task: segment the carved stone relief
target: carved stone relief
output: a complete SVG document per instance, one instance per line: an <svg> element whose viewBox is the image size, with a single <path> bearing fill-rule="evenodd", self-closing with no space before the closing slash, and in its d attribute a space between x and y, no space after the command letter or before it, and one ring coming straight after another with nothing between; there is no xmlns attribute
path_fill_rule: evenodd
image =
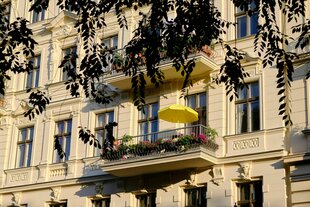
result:
<svg viewBox="0 0 310 207"><path fill-rule="evenodd" d="M239 162L240 169L239 167L240 178L243 179L250 179L251 175L250 176L251 171L251 167L252 163L250 162L241 162L240 164Z"/></svg>
<svg viewBox="0 0 310 207"><path fill-rule="evenodd" d="M12 199L11 199L14 206L19 206L21 198L21 192L15 192L17 193L12 193Z"/></svg>
<svg viewBox="0 0 310 207"><path fill-rule="evenodd" d="M188 171L188 176L186 180L187 180L186 183L188 185L196 185L196 172L190 171L189 173Z"/></svg>
<svg viewBox="0 0 310 207"><path fill-rule="evenodd" d="M214 165L212 170L213 174L213 180L212 178L213 184L214 182L217 186L218 185L224 181L224 165Z"/></svg>
<svg viewBox="0 0 310 207"><path fill-rule="evenodd" d="M24 172L26 173L19 173L10 175L10 177L9 182L13 183L14 182L18 182L27 180L28 176L28 172Z"/></svg>
<svg viewBox="0 0 310 207"><path fill-rule="evenodd" d="M259 138L250 138L252 139L238 140L233 142L233 148L234 152L236 150L242 150L252 148L258 148L259 146Z"/></svg>
<svg viewBox="0 0 310 207"><path fill-rule="evenodd" d="M52 202L58 202L60 197L61 188L59 187L57 188L51 188L50 198Z"/></svg>
<svg viewBox="0 0 310 207"><path fill-rule="evenodd" d="M95 185L95 189L96 195L100 195L104 194L104 187L103 183L96 183Z"/></svg>

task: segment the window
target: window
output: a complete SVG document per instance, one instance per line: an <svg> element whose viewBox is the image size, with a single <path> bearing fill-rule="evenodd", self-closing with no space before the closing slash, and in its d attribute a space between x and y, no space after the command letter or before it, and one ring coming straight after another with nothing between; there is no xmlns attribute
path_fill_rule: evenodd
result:
<svg viewBox="0 0 310 207"><path fill-rule="evenodd" d="M54 203L49 205L49 207L67 207L67 202L63 202L59 203Z"/></svg>
<svg viewBox="0 0 310 207"><path fill-rule="evenodd" d="M110 207L110 198L105 198L101 199L98 199L92 200L92 207Z"/></svg>
<svg viewBox="0 0 310 207"><path fill-rule="evenodd" d="M116 49L118 49L118 36L116 35L111 37L103 39L102 42L104 45L104 47L105 49L114 50L113 53L108 53L106 57L106 62L107 60L109 70L112 70L112 74L114 74L116 72L120 72L122 71L123 57L122 53Z"/></svg>
<svg viewBox="0 0 310 207"><path fill-rule="evenodd" d="M108 123L113 122L114 122L114 112L112 111L113 112L109 112L98 114L96 116L96 122L95 133L96 139L100 141L101 146L103 146L106 138L106 133L105 127ZM95 148L94 155L95 156L99 156L101 151L97 148Z"/></svg>
<svg viewBox="0 0 310 207"><path fill-rule="evenodd" d="M59 140L59 142L66 155L64 158L60 159L59 155L54 151L54 158L53 162L56 163L63 162L64 160L68 160L70 156L70 148L71 136L72 124L72 120L63 120L65 121L60 121L56 123L56 133L55 138L56 136Z"/></svg>
<svg viewBox="0 0 310 207"><path fill-rule="evenodd" d="M33 66L33 70L29 71L26 76L26 89L38 87L39 83L40 67L40 56L36 56L30 60L32 62Z"/></svg>
<svg viewBox="0 0 310 207"><path fill-rule="evenodd" d="M236 133L252 132L260 129L260 122L259 89L259 83L257 82L253 82L246 85L248 86L238 90L238 97L235 103L236 103Z"/></svg>
<svg viewBox="0 0 310 207"><path fill-rule="evenodd" d="M258 19L257 7L255 1L253 0L249 3L248 8L243 8L241 9L240 7L236 8L236 17L237 27L236 25L237 38L240 38L255 34L257 33Z"/></svg>
<svg viewBox="0 0 310 207"><path fill-rule="evenodd" d="M63 50L63 59L67 59L67 61L64 65L64 66L62 67L67 69L61 73L61 77L60 80L65 81L67 81L69 76L68 73L74 73L76 72L76 68L77 52L77 48L75 47L71 47Z"/></svg>
<svg viewBox="0 0 310 207"><path fill-rule="evenodd" d="M147 103L144 107L144 110L139 111L139 118L138 122L139 126L139 131L140 135L146 135L144 136L143 137L143 141L147 141L147 140L152 142L156 141L157 137L157 134L150 134L158 131L158 113L159 105L157 101L156 103L148 104Z"/></svg>
<svg viewBox="0 0 310 207"><path fill-rule="evenodd" d="M103 39L104 46L108 49L112 49L113 50L118 48L118 36L116 36L118 35L107 38Z"/></svg>
<svg viewBox="0 0 310 207"><path fill-rule="evenodd" d="M39 12L37 12L33 10L32 15L32 23L34 23L44 20L45 16L45 14L46 10L43 9Z"/></svg>
<svg viewBox="0 0 310 207"><path fill-rule="evenodd" d="M207 119L206 115L207 111L206 102L206 93L204 92L205 93L200 93L187 96L187 106L190 107L198 112L199 121L192 123L193 125L197 124L201 124L205 126L206 126L207 122L206 119Z"/></svg>
<svg viewBox="0 0 310 207"><path fill-rule="evenodd" d="M146 194L137 195L136 197L137 199L137 207L156 207L156 193L148 193Z"/></svg>
<svg viewBox="0 0 310 207"><path fill-rule="evenodd" d="M185 189L185 191L184 189L186 197L185 198L185 207L206 207L207 205L207 201L206 196L207 188L205 187L200 187L198 188Z"/></svg>
<svg viewBox="0 0 310 207"><path fill-rule="evenodd" d="M16 167L29 167L31 164L32 147L32 143L34 135L34 127L26 127L28 128L23 128L19 130L19 138L17 144L17 158Z"/></svg>
<svg viewBox="0 0 310 207"><path fill-rule="evenodd" d="M262 181L260 180L256 181L241 183L237 183L238 193L238 201L237 203L238 207L262 207L263 205L263 200L262 185Z"/></svg>

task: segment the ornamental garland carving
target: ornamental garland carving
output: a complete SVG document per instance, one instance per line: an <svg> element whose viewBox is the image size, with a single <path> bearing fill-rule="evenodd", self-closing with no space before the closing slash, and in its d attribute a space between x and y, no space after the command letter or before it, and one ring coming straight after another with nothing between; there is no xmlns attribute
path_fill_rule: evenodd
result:
<svg viewBox="0 0 310 207"><path fill-rule="evenodd" d="M233 144L233 150L243 150L251 148L258 148L259 146L259 138L251 138L253 139L249 139L234 141Z"/></svg>

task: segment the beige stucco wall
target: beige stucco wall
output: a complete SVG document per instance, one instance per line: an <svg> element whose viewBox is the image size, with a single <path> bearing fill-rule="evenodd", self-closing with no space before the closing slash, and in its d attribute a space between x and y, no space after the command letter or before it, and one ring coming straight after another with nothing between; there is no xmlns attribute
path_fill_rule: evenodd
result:
<svg viewBox="0 0 310 207"><path fill-rule="evenodd" d="M79 98L72 98L64 88L63 82L59 82L60 72L58 65L61 59L61 50L76 43L78 39L73 28L74 22L71 15L60 14L52 1L45 20L29 26L34 29L35 37L39 44L36 53L41 55L40 86L48 88L48 92L52 97L52 101L44 114L30 121L24 116L21 101L28 96L24 90L25 74L13 75L8 85L4 114L0 119L0 205L5 206L11 205L13 196L18 199L18 203L34 207L47 206L51 200L51 189L59 191L58 200L67 200L70 207L91 207L91 198L98 197L95 185L103 185L103 196L111 196L111 207L137 207L135 195L149 190L157 193L156 204L160 207L180 207L185 205L184 189L196 186L207 186L208 206L231 207L237 200L237 182L244 180L240 175L240 164L245 163L250 167L249 179L262 179L263 185L264 207L281 207L290 205L300 207L309 205L310 180L309 166L303 159L310 148L310 140L302 132L309 124L309 112L310 83L303 78L309 67L309 58L297 65L291 92L292 102L292 117L294 124L288 134L278 113L278 90L276 86L276 68L263 69L260 61L253 52L253 36L236 41L231 41L235 38L234 30L230 29L223 39L247 52L253 58L244 62L244 68L252 75L245 82L260 81L260 116L261 130L256 132L240 134L235 133L235 101L230 102L223 85L210 84L210 78L216 75L223 60L223 50L219 47L215 47L215 57L205 58L204 67L213 69L202 76L194 76L194 86L188 89L189 94L207 92L207 120L210 126L219 132L216 141L219 146L215 156L217 163L199 170L189 169L125 178L117 178L103 171L104 161L97 157L92 157L94 150L92 146L82 144L78 137L78 126L94 129L96 114L103 112L114 110L116 120L119 124L114 132L116 137L121 138L124 134L138 135L138 112L131 99L130 86L121 93L115 102L105 105L96 104L83 96ZM71 159L66 163L52 164L53 150L53 138L55 131L55 122L69 118L72 119ZM159 90L148 86L146 99L148 103L158 101L161 108L177 103L185 104L185 99L180 99L182 80L176 76L164 83ZM16 145L20 127L35 126L31 167L15 169ZM123 47L131 38L138 17L136 12L129 10L126 13L129 25L128 30L118 28L115 16L110 13L106 18L109 26L105 31L100 31L97 39L118 34L119 38L119 47ZM216 1L225 18L231 21L233 17L231 1ZM18 14L30 19L31 15L27 11L28 1L17 0L13 14ZM159 130L173 129L184 125L160 121ZM291 156L299 156L299 161L292 161ZM214 176L215 169L220 169L221 174ZM84 51L78 46L78 51L82 56ZM69 33L62 29L65 25Z"/></svg>

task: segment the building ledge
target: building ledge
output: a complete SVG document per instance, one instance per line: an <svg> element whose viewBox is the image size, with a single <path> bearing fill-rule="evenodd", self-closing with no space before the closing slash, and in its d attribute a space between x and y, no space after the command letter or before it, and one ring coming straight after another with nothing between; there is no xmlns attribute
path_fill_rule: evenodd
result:
<svg viewBox="0 0 310 207"><path fill-rule="evenodd" d="M310 152L305 152L307 153L301 153L289 155L285 157L284 158L284 163L287 164L291 164L299 162L309 162L310 160Z"/></svg>
<svg viewBox="0 0 310 207"><path fill-rule="evenodd" d="M217 159L215 156L214 152L209 150L202 146L197 146L199 147L191 148L183 152L170 152L155 154L128 159L115 161L107 161L101 166L102 170L116 176L122 177L137 176L137 175L155 173L193 168L203 168L217 164Z"/></svg>

